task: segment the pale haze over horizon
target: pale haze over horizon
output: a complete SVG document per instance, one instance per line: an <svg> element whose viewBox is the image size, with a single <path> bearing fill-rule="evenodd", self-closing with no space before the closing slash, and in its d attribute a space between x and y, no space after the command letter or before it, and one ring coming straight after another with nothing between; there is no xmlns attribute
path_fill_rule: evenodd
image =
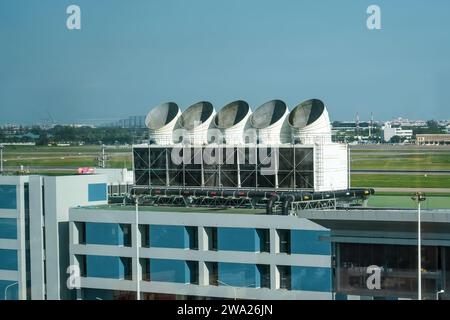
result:
<svg viewBox="0 0 450 320"><path fill-rule="evenodd" d="M258 0L150 0L121 1L117 0L42 0L38 1L2 0L0 4L0 123L38 124L51 115L59 123L101 123L137 115L145 115L151 107L167 101L174 101L183 109L195 102L205 100L212 102L217 110L233 100L244 99L255 109L268 100L281 99L291 108L310 97L325 101L331 120L352 120L358 111L362 120L368 120L372 111L376 120L386 120L398 117L413 119L450 119L450 0L425 1L349 0L286 0L280 1ZM81 30L68 30L66 26L66 8L73 3L81 8ZM368 30L366 8L374 3L381 8L382 30Z"/></svg>

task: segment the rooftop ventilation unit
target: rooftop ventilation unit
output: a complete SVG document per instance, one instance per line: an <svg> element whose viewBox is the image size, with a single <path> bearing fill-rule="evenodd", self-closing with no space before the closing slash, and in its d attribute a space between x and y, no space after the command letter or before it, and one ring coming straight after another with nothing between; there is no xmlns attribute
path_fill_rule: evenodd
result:
<svg viewBox="0 0 450 320"><path fill-rule="evenodd" d="M209 102L202 101L192 105L185 110L182 114L179 120L180 129L184 129L187 136L188 141L183 140L184 142L188 142L191 144L197 145L208 144L208 130L214 117L216 113L212 104Z"/></svg>
<svg viewBox="0 0 450 320"><path fill-rule="evenodd" d="M285 103L280 100L273 100L263 104L251 115L250 122L252 127L258 130L258 138L260 144L274 144L287 143L291 142L288 125L286 123L286 118L289 112Z"/></svg>
<svg viewBox="0 0 450 320"><path fill-rule="evenodd" d="M155 107L148 113L145 120L145 124L149 129L149 142L152 144L173 144L173 137L172 139L173 130L178 120L181 115L180 109L177 104L172 102L168 102Z"/></svg>
<svg viewBox="0 0 450 320"><path fill-rule="evenodd" d="M248 127L248 120L252 112L247 102L239 100L228 104L219 111L216 115L214 119L214 124L216 128L220 130L226 144L244 144L245 142L244 135L245 131Z"/></svg>
<svg viewBox="0 0 450 320"><path fill-rule="evenodd" d="M288 122L292 132L292 137L296 143L308 144L312 144L316 143L321 144L331 143L331 127L328 113L323 102L317 99L314 99L303 102L293 109L288 118Z"/></svg>

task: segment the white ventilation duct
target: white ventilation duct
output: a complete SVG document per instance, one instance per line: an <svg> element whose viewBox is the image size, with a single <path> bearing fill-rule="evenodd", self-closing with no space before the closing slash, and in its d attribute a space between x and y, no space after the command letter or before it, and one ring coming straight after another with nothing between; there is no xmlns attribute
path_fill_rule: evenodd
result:
<svg viewBox="0 0 450 320"><path fill-rule="evenodd" d="M225 143L230 144L245 144L244 133L248 126L248 120L250 117L252 112L247 102L241 100L237 100L228 104L219 111L216 115L214 119L214 124L216 128L220 130Z"/></svg>
<svg viewBox="0 0 450 320"><path fill-rule="evenodd" d="M286 119L289 112L285 103L280 100L273 100L263 104L251 115L250 122L252 127L258 130L258 138L260 144L274 144L287 143L291 141L289 130Z"/></svg>
<svg viewBox="0 0 450 320"><path fill-rule="evenodd" d="M184 142L188 142L191 144L208 144L208 131L216 113L212 104L209 102L202 101L192 105L184 111L179 119L179 125L181 129L184 129L187 136L188 141L184 140Z"/></svg>
<svg viewBox="0 0 450 320"><path fill-rule="evenodd" d="M294 140L294 141L298 141L303 144L313 144L315 143L322 144L331 142L331 128L329 116L326 108L323 102L317 99L313 99L301 103L297 107L293 109L288 118Z"/></svg>
<svg viewBox="0 0 450 320"><path fill-rule="evenodd" d="M145 120L145 124L149 129L149 142L151 143L165 145L169 144L173 144L173 137L172 139L173 130L178 120L181 115L180 109L177 104L172 102L168 102L155 107L148 113Z"/></svg>

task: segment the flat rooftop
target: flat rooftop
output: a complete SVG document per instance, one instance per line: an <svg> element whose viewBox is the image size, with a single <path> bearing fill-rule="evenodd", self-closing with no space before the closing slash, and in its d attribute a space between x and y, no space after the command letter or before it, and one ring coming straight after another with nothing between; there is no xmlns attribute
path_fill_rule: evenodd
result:
<svg viewBox="0 0 450 320"><path fill-rule="evenodd" d="M306 210L298 212L298 217L307 219L331 230L333 236L342 236L363 238L367 239L378 238L383 238L408 237L413 238L417 236L417 209L405 209L363 208L365 209L343 210L322 210L318 211ZM450 245L450 209L421 210L421 223L423 235L428 234L427 239L446 239Z"/></svg>
<svg viewBox="0 0 450 320"><path fill-rule="evenodd" d="M349 211L354 213L360 210L366 214L378 212L389 212L393 214L396 212L400 212L413 214L416 210L416 204L411 200L410 196L375 196L370 196L367 207L353 207L349 209L327 210L319 210L329 216L331 212L345 212ZM139 212L167 212L194 213L243 214L266 214L266 208L253 209L249 208L227 208L219 207L215 208L205 207L187 207L165 206L157 206L139 205ZM435 197L428 197L426 201L422 203L422 212L441 212L450 213L450 197L437 196ZM135 211L135 205L110 204L106 205L101 205L81 207L84 209L101 210L130 211Z"/></svg>

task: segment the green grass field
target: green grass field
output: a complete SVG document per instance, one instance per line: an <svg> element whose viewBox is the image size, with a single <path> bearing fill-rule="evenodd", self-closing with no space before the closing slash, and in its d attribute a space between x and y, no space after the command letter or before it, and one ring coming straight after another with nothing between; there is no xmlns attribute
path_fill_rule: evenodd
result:
<svg viewBox="0 0 450 320"><path fill-rule="evenodd" d="M55 167L55 171L62 167L73 168L88 166L91 167L98 166L98 162L97 158L101 155L101 146L50 146L5 146L4 151L4 165L6 168L11 167L17 167L23 165L25 168L30 167ZM106 147L105 152L108 156L107 167L112 168L132 168L131 157L131 148L113 147Z"/></svg>
<svg viewBox="0 0 450 320"><path fill-rule="evenodd" d="M416 208L417 206L412 200L410 196L378 196L376 195L369 198L368 206L379 207L406 208ZM442 197L436 197L428 197L422 204L422 208L427 209L443 209L450 208L450 196Z"/></svg>
<svg viewBox="0 0 450 320"><path fill-rule="evenodd" d="M446 150L441 151L431 150L411 150L407 151L403 150L391 150L387 151L381 150L351 150L351 169L380 169L391 170L395 169L400 170L450 170L450 151Z"/></svg>
<svg viewBox="0 0 450 320"><path fill-rule="evenodd" d="M351 169L356 170L413 170L417 171L436 170L450 170L450 150L446 149L432 149L434 150L419 149L412 147L411 149L385 150L362 150L360 149L351 151ZM450 175L442 175L400 174L352 174L352 179L351 183L352 187L404 188L450 188Z"/></svg>
<svg viewBox="0 0 450 320"><path fill-rule="evenodd" d="M404 174L352 174L351 179L351 187L368 187L391 188L450 188L450 175L432 175Z"/></svg>
<svg viewBox="0 0 450 320"><path fill-rule="evenodd" d="M5 146L4 148L5 153L10 154L25 154L34 153L32 154L41 153L53 154L58 153L96 153L101 152L101 145L88 145L86 146ZM131 147L106 147L106 151L123 152L130 152Z"/></svg>
<svg viewBox="0 0 450 320"><path fill-rule="evenodd" d="M362 150L351 150L351 169L373 169L388 170L392 169L433 170L450 170L450 150L444 150L440 151L436 150ZM4 152L5 166L17 166L21 165L28 166L93 166L97 164L97 158L101 151L101 146L70 146L66 147L48 146L5 146ZM111 167L123 167L124 163L131 168L131 148L107 147L105 152L111 156L108 162Z"/></svg>

